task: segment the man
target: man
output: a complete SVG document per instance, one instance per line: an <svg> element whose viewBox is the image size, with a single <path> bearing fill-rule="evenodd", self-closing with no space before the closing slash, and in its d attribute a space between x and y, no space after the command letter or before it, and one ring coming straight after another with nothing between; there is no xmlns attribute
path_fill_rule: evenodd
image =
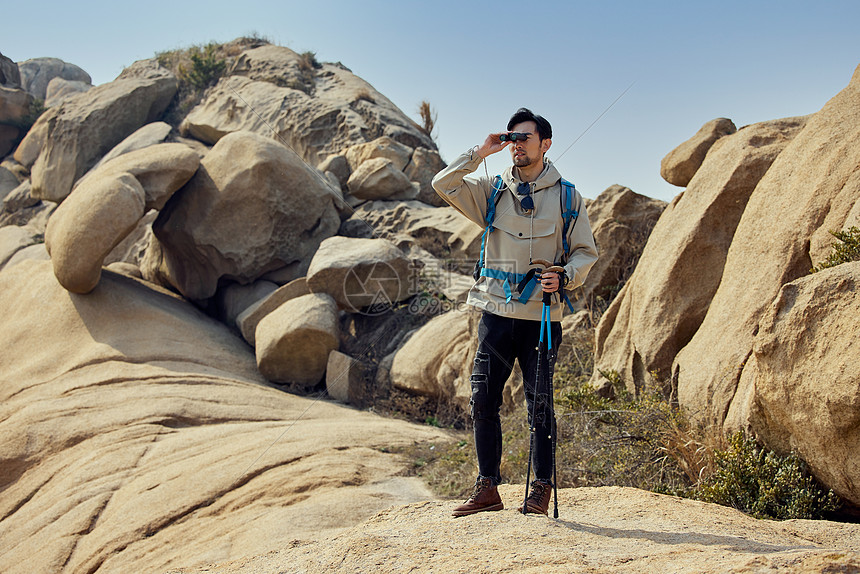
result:
<svg viewBox="0 0 860 574"><path fill-rule="evenodd" d="M563 214L566 195L559 172L544 156L551 146L552 131L548 120L522 107L511 118L507 125L507 131L488 135L484 143L465 152L433 178L433 186L439 195L462 214L482 227L487 227L487 213L493 197L497 201L491 230L485 229L482 252L483 264L467 302L483 311L478 330L478 345L471 377L471 411L479 470L474 490L469 499L453 511L455 517L483 511L501 510L504 506L496 488L501 480L502 433L499 412L502 405L503 388L512 371L514 358L519 362L524 378L530 425L534 430L533 459L535 478L523 512L547 514L552 488L553 455L552 416L535 416L535 386L542 312L542 291L556 293L562 288L569 290L581 285L598 256L582 197L571 186L572 209L579 213L570 223L565 238ZM497 179L472 175L486 157L508 147L514 164ZM540 289L517 291L517 287L536 259L543 259L564 267L564 273L546 272L540 275ZM551 339L554 347L548 358L551 376L561 335L562 304L556 294L551 310Z"/></svg>

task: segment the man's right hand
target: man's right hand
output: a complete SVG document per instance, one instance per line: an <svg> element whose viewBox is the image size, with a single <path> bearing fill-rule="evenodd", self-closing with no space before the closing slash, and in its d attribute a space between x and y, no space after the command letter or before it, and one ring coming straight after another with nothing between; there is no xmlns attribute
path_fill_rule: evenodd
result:
<svg viewBox="0 0 860 574"><path fill-rule="evenodd" d="M485 158L504 149L506 147L512 142L507 141L501 142L500 136L508 132L500 132L489 134L483 144L478 149L476 153L482 158Z"/></svg>

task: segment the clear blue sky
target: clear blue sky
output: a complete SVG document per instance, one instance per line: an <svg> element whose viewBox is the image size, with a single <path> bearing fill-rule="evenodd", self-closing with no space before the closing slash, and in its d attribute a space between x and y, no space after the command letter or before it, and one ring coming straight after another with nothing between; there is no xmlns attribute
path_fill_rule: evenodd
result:
<svg viewBox="0 0 860 574"><path fill-rule="evenodd" d="M554 160L633 82L633 88L556 163L564 175L591 199L616 182L640 193L668 201L680 191L659 178L659 164L663 156L714 117L730 117L738 125L815 112L847 84L860 60L860 1L649 1L529 2L465 0L428 2L364 0L198 2L180 0L139 3L40 1L38 11L23 1L4 6L0 52L16 61L45 56L57 57L86 69L97 85L111 80L135 60L153 57L156 52L255 34L298 51L314 51L320 61L341 61L417 120L417 105L427 99L438 112L438 143L444 159L449 160L493 131L502 131L511 113L523 105L549 118L555 131L549 157ZM510 160L504 152L493 157L489 169L498 173Z"/></svg>

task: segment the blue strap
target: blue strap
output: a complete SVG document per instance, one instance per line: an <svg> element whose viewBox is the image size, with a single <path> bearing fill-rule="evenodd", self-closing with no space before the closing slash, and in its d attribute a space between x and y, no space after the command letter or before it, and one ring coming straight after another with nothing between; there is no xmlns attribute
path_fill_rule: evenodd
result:
<svg viewBox="0 0 860 574"><path fill-rule="evenodd" d="M542 313L540 325L540 333L539 342L542 343L544 342L545 318L546 319L547 306L543 304L542 309Z"/></svg>
<svg viewBox="0 0 860 574"><path fill-rule="evenodd" d="M550 314L550 308L548 305L544 305L545 317L545 326L547 333L547 347L550 352L552 349L551 327Z"/></svg>
<svg viewBox="0 0 860 574"><path fill-rule="evenodd" d="M485 218L487 225L485 228L482 238L481 249L479 261L481 267L483 267L485 262L485 255L486 243L488 234L494 231L493 223L495 215L495 210L498 196L501 192L503 188L503 181L500 176L496 176L493 186L493 190L488 200L487 214Z"/></svg>
<svg viewBox="0 0 860 574"><path fill-rule="evenodd" d="M510 303L513 293L511 286L512 283L518 283L523 280L527 275L521 274L483 267L480 274L481 276L491 278L498 279L503 281L506 298L506 303ZM519 302L524 303L528 300L538 282L536 276L533 276L530 281L526 284L518 298Z"/></svg>
<svg viewBox="0 0 860 574"><path fill-rule="evenodd" d="M563 179L560 179L561 186L565 193L564 202L564 206L562 210L563 225L562 238L564 251L565 255L569 255L570 247L567 240L567 237L570 226L571 220L575 221L579 214L577 210L572 209L573 198L575 189L573 184Z"/></svg>
<svg viewBox="0 0 860 574"><path fill-rule="evenodd" d="M545 333L546 333L547 349L552 351L551 324L551 314L549 305L544 304L542 308L542 313L540 329L540 343L544 342Z"/></svg>
<svg viewBox="0 0 860 574"><path fill-rule="evenodd" d="M559 291L562 293L562 300L568 307L571 313L575 312L574 311L574 308L567 294L563 290Z"/></svg>

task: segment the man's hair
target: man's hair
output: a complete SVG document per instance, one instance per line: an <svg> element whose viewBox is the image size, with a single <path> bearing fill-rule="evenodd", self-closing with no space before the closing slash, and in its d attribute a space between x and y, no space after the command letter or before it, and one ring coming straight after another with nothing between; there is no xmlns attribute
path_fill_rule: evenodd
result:
<svg viewBox="0 0 860 574"><path fill-rule="evenodd" d="M540 140L548 139L552 139L552 129L550 124L546 119L539 115L535 114L530 110L526 108L519 108L510 119L507 125L507 131L512 130L513 126L526 121L531 121L535 122Z"/></svg>

